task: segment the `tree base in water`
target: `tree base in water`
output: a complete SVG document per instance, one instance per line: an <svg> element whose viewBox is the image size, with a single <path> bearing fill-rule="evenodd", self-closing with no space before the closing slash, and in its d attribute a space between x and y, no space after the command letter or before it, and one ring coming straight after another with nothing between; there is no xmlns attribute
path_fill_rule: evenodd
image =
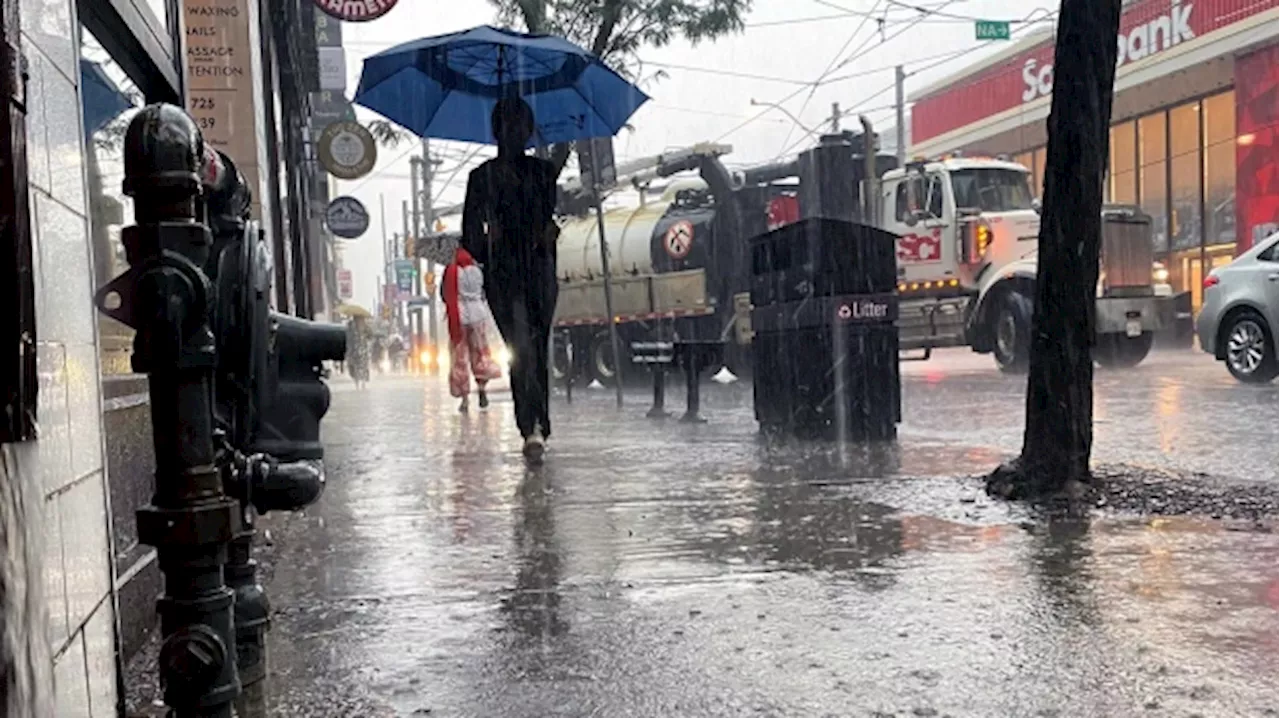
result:
<svg viewBox="0 0 1280 718"><path fill-rule="evenodd" d="M986 479L986 492L991 496L1008 500L1030 500L1047 499L1073 501L1089 500L1097 487L1092 476L1078 477L1063 476L1060 472L1043 466L1031 465L1020 457L998 466Z"/></svg>

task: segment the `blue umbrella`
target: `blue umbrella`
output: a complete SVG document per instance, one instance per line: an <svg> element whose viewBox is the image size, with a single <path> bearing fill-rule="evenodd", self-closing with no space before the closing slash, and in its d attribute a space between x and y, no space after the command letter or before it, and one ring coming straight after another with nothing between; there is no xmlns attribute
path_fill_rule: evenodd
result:
<svg viewBox="0 0 1280 718"><path fill-rule="evenodd" d="M537 127L530 146L616 135L633 113L650 98L586 50L558 37L526 34L482 25L470 30L416 40L391 48L365 60L354 101L424 137L492 144L489 117L496 102L503 97L520 96L533 108Z"/></svg>
<svg viewBox="0 0 1280 718"><path fill-rule="evenodd" d="M133 104L97 62L81 59L80 66L82 102L86 137L90 137L107 125L126 110L132 108Z"/></svg>

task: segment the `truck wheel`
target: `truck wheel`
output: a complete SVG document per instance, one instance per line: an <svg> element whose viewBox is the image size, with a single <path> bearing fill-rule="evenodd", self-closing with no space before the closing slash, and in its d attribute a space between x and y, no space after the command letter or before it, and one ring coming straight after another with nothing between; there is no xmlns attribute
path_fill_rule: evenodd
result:
<svg viewBox="0 0 1280 718"><path fill-rule="evenodd" d="M553 334L551 352L551 372L554 381L560 382L564 380L570 369L568 341L572 341L558 332Z"/></svg>
<svg viewBox="0 0 1280 718"><path fill-rule="evenodd" d="M598 334L592 340L588 358L588 367L591 378L606 386L612 386L617 377L617 373L609 333L605 331Z"/></svg>
<svg viewBox="0 0 1280 718"><path fill-rule="evenodd" d="M1275 342L1266 329L1265 323L1260 316L1250 311L1244 311L1233 316L1221 335L1225 342L1226 354L1225 363L1229 371L1237 380L1247 383L1265 383L1275 379L1279 370Z"/></svg>
<svg viewBox="0 0 1280 718"><path fill-rule="evenodd" d="M1150 351L1154 340L1154 333L1147 332L1133 338L1123 334L1108 334L1098 337L1093 352L1093 359L1101 367L1107 369L1131 368L1141 363Z"/></svg>
<svg viewBox="0 0 1280 718"><path fill-rule="evenodd" d="M993 340L993 355L1000 370L1006 373L1022 373L1026 371L1029 363L1029 354L1031 331L1032 303L1026 296L1016 291L1011 291L1005 294L996 310L991 333Z"/></svg>

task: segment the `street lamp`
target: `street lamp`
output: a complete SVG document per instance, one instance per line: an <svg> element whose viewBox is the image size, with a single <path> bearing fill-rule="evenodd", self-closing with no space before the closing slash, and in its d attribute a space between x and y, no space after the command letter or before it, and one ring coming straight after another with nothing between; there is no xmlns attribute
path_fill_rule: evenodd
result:
<svg viewBox="0 0 1280 718"><path fill-rule="evenodd" d="M793 121L797 126L804 130L810 135L815 135L820 132L809 127L791 112L780 104L768 102L762 102L752 98L750 101L751 106L771 108L780 111Z"/></svg>

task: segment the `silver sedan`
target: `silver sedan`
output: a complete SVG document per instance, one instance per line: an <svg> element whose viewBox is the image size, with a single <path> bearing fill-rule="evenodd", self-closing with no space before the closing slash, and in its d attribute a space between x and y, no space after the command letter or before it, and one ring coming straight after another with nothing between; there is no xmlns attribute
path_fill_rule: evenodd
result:
<svg viewBox="0 0 1280 718"><path fill-rule="evenodd" d="M1225 363L1232 375L1242 382L1263 383L1274 379L1278 372L1276 342L1277 328L1280 323L1280 265L1277 261L1277 245L1280 240L1280 234L1272 234L1229 264L1212 270L1204 281L1203 305L1195 323L1201 347Z"/></svg>

